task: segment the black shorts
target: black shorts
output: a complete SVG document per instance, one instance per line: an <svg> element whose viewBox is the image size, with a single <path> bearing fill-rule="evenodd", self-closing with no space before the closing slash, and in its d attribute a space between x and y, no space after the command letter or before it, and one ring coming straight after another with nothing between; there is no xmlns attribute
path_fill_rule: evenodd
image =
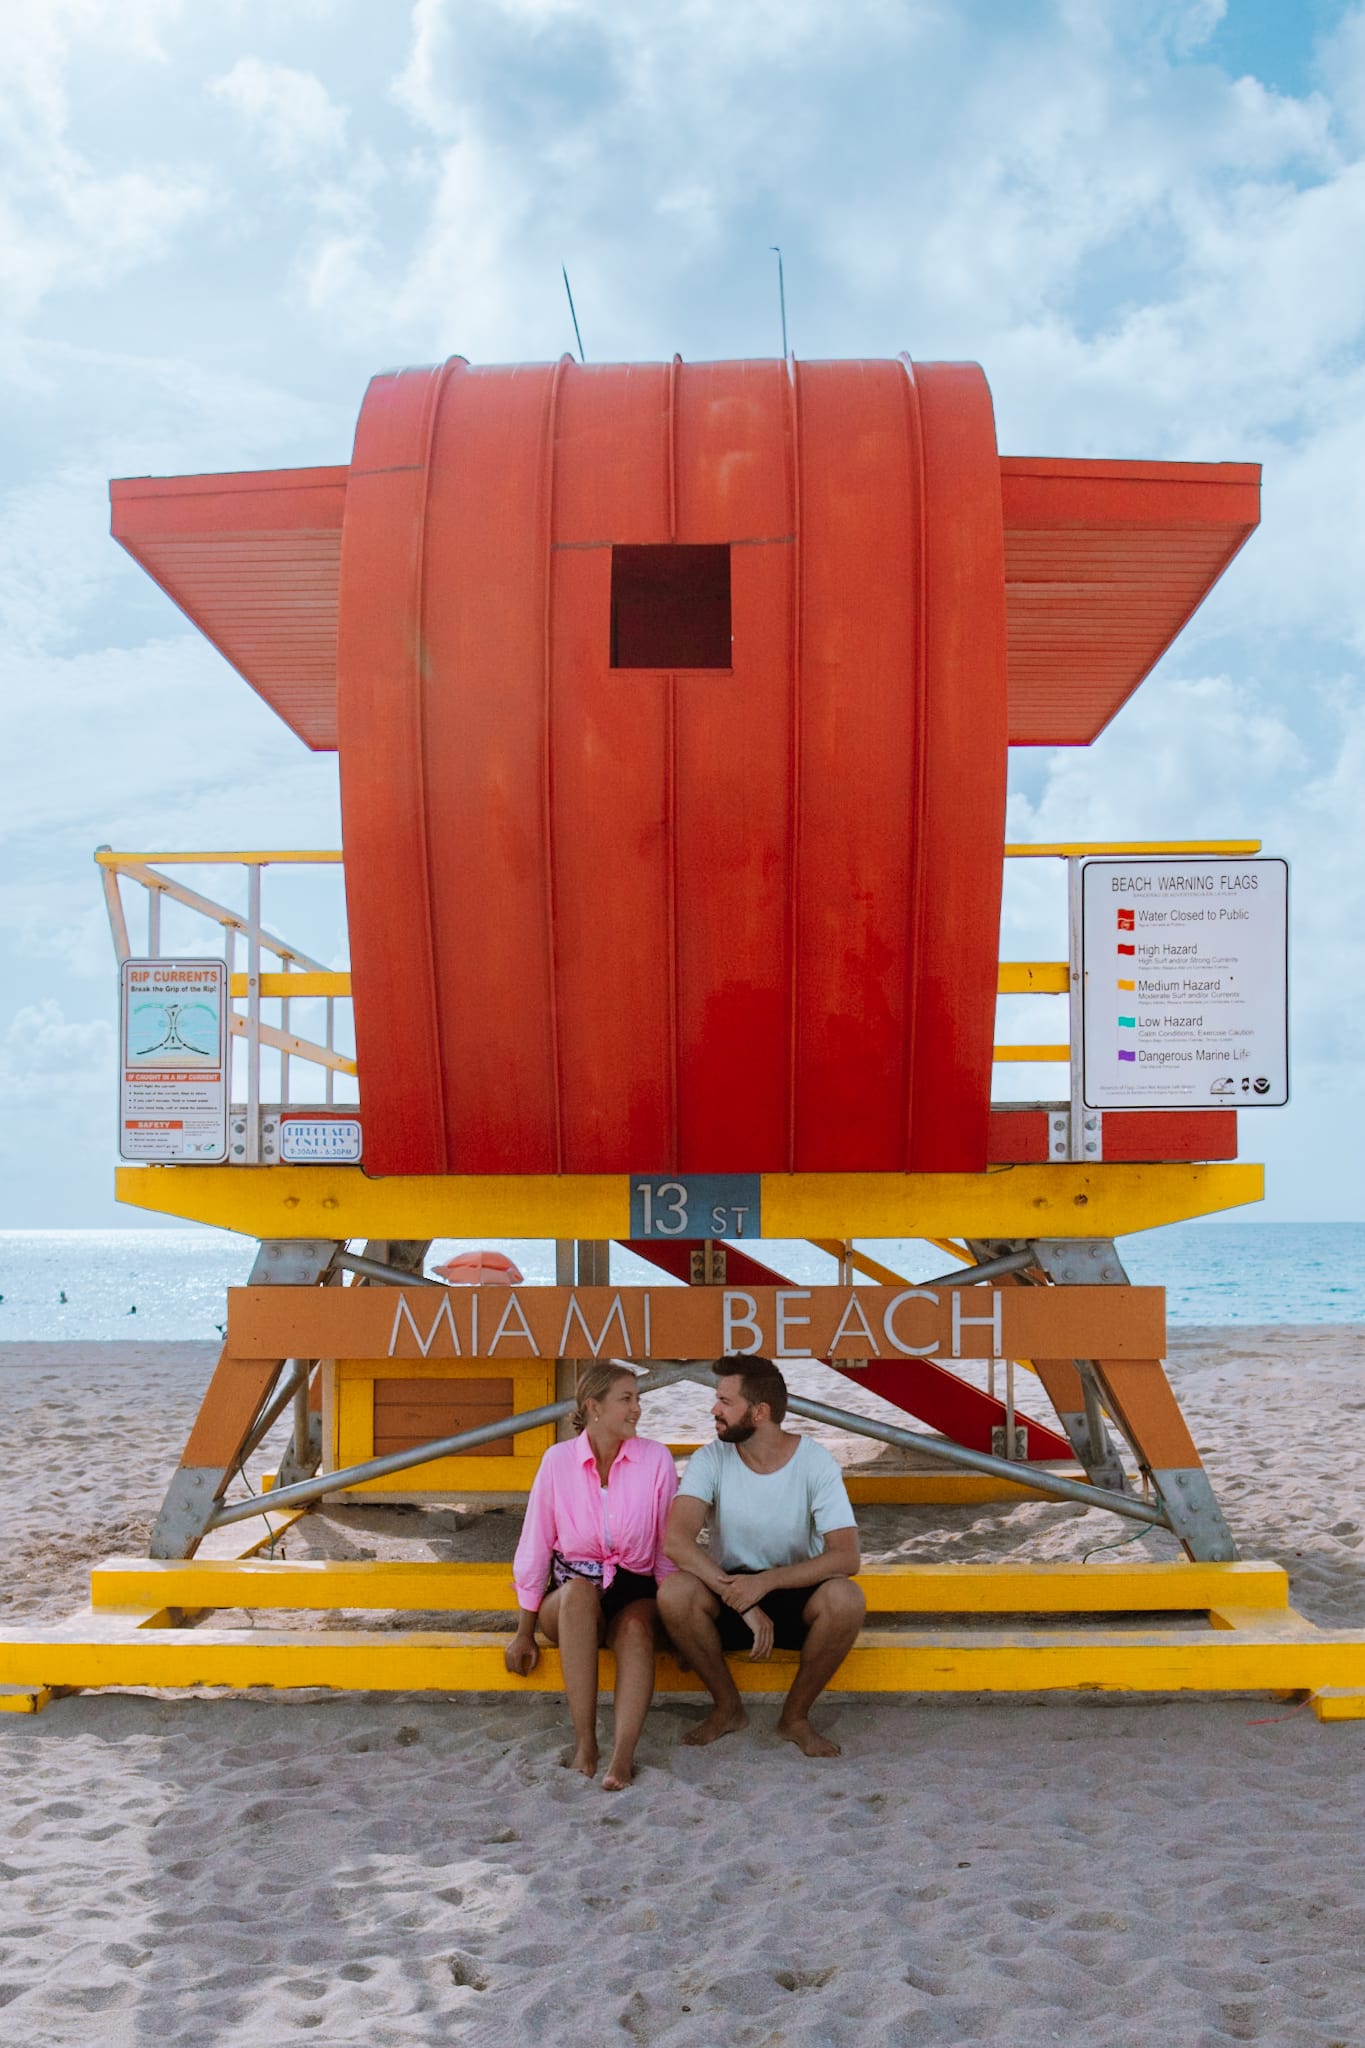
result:
<svg viewBox="0 0 1365 2048"><path fill-rule="evenodd" d="M604 1623L608 1624L628 1605L635 1601L646 1599L654 1600L657 1595L657 1582L653 1575L641 1574L618 1568L610 1586L601 1596L601 1612Z"/></svg>
<svg viewBox="0 0 1365 2048"><path fill-rule="evenodd" d="M623 1608L636 1600L657 1598L657 1583L654 1576L618 1568L609 1588L600 1593L600 1611L604 1625L609 1624ZM561 1589L552 1579L546 1590L547 1594Z"/></svg>
<svg viewBox="0 0 1365 2048"><path fill-rule="evenodd" d="M810 1586L802 1588L778 1588L771 1592L758 1604L774 1623L774 1647L791 1650L801 1650L810 1627L804 1618L804 1608L817 1588ZM754 1638L748 1623L742 1614L722 1603L715 1621L723 1647L727 1652L752 1649ZM746 1576L742 1570L736 1569L730 1576Z"/></svg>

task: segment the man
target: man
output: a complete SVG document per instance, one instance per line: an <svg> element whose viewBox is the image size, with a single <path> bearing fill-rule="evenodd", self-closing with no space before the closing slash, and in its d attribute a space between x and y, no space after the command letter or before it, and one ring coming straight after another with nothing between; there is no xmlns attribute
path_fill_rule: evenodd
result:
<svg viewBox="0 0 1365 2048"><path fill-rule="evenodd" d="M840 1746L812 1728L808 1712L856 1639L866 1605L853 1577L861 1565L856 1525L836 1460L812 1439L782 1429L788 1398L784 1376L769 1359L725 1357L715 1363L717 1389L712 1411L718 1440L699 1449L686 1468L665 1528L664 1553L678 1569L659 1584L659 1608L670 1637L713 1695L713 1710L682 1740L702 1746L746 1725L747 1717L724 1652L749 1646L752 1661L766 1659L774 1646L800 1650L800 1665L777 1721L777 1732L812 1757L836 1756ZM709 1549L697 1542L710 1515Z"/></svg>

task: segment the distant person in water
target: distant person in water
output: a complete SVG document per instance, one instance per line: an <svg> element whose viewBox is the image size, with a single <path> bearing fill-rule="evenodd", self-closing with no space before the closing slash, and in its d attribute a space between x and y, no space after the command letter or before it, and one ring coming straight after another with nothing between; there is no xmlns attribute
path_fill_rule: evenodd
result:
<svg viewBox="0 0 1365 2048"><path fill-rule="evenodd" d="M641 1411L635 1375L628 1367L603 1362L589 1368L578 1385L574 1440L553 1446L543 1455L530 1495L513 1569L520 1612L518 1628L504 1655L508 1671L525 1677L540 1661L536 1629L559 1648L574 1736L572 1767L590 1779L597 1771L598 1650L603 1643L614 1651L616 1663L613 1741L603 1789L622 1790L633 1777L635 1748L653 1696L659 1580L672 1570L663 1553L663 1529L678 1482L667 1446L636 1435Z"/></svg>
<svg viewBox="0 0 1365 2048"><path fill-rule="evenodd" d="M863 1620L865 1599L853 1580L861 1561L856 1524L836 1459L812 1438L783 1430L788 1396L785 1380L773 1362L757 1356L720 1358L713 1409L717 1440L700 1448L689 1462L669 1516L664 1549L677 1571L660 1585L659 1606L668 1634L713 1695L713 1710L682 1739L690 1745L704 1745L746 1725L747 1717L724 1653L749 1646L751 1660L765 1660L774 1646L800 1650L800 1664L777 1721L777 1732L813 1758L839 1755L839 1746L810 1725L809 1710L851 1648ZM709 1519L708 1548L697 1541Z"/></svg>

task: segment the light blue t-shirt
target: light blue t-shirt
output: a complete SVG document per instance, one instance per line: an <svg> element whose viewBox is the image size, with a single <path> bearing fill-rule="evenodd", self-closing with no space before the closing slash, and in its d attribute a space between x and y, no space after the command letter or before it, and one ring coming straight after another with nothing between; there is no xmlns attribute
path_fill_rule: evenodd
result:
<svg viewBox="0 0 1365 2048"><path fill-rule="evenodd" d="M760 1571L786 1565L820 1554L825 1547L822 1538L833 1530L854 1526L855 1519L837 1461L828 1450L807 1436L800 1436L795 1453L780 1470L766 1474L753 1471L744 1462L736 1445L718 1439L701 1447L690 1460L680 1481L680 1495L698 1499L710 1507L710 1552L723 1570L745 1569Z"/></svg>

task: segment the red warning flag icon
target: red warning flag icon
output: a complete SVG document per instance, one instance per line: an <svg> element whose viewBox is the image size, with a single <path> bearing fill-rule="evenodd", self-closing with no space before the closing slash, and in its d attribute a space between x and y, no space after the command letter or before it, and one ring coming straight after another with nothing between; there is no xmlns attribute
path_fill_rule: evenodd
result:
<svg viewBox="0 0 1365 2048"><path fill-rule="evenodd" d="M1119 908L1116 912L1118 930L1130 931L1134 930L1134 913L1132 909Z"/></svg>

